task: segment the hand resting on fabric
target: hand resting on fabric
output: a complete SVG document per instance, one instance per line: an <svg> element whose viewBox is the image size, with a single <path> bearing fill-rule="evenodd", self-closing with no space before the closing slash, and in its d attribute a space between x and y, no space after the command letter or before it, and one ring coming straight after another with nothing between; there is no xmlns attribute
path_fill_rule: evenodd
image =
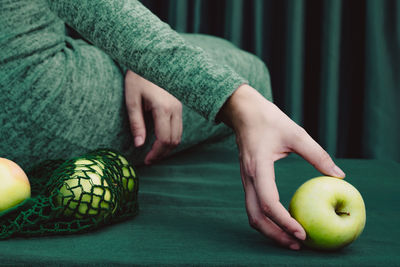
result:
<svg viewBox="0 0 400 267"><path fill-rule="evenodd" d="M153 117L155 130L156 139L152 146L152 148L147 154L144 161L145 164L149 164L164 157L174 148L180 143L182 134L182 105L180 101L172 95L163 89L138 75L132 71L128 70L125 77L125 99L128 115L130 122L131 131L134 137L134 142L136 147L143 145L146 137L146 129L144 120L143 111L151 112Z"/></svg>
<svg viewBox="0 0 400 267"><path fill-rule="evenodd" d="M277 187L275 181L274 162L286 156L292 152L299 154L321 172L326 175L338 177L346 176L335 164L329 155L308 134L305 130L294 122L275 105L266 99L256 90L248 85L242 85L234 92L221 109L217 118L234 129L236 136L236 142L238 146L241 175L245 194L246 208L250 225L261 233L286 247L296 250L300 248L300 240L304 240L306 236L304 229L289 213L280 202Z"/></svg>

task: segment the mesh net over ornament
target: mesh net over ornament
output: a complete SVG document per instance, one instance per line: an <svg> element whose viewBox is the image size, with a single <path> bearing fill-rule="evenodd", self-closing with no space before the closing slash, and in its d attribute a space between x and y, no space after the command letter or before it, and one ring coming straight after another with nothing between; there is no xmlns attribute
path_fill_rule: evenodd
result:
<svg viewBox="0 0 400 267"><path fill-rule="evenodd" d="M101 149L89 153L83 156L70 159L65 161L61 160L48 160L37 165L28 174L31 184L32 196L20 204L10 209L0 213L0 238L4 239L13 236L41 236L55 234L65 234L85 232L99 227L135 216L138 211L138 180L135 170L123 156L116 152L108 149Z"/></svg>

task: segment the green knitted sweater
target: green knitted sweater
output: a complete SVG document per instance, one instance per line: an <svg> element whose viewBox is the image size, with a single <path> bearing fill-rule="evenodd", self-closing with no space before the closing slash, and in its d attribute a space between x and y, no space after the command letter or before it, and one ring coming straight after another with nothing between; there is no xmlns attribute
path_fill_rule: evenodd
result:
<svg viewBox="0 0 400 267"><path fill-rule="evenodd" d="M40 70L40 64L52 57L68 45L59 33L65 31L64 22L76 30L86 39L101 49L122 66L125 66L168 91L176 97L184 104L196 111L210 121L214 121L216 115L223 104L236 88L247 81L236 73L229 67L217 63L200 48L190 44L136 0L0 0L0 27L1 31L0 40L0 104L7 100L7 90L17 90L9 87L19 78L24 87L34 86L34 82L48 70ZM34 66L39 66L34 76L30 75ZM49 84L57 85L61 82L53 79ZM62 79L63 74L59 72L58 77ZM53 66L56 71L60 66Z"/></svg>

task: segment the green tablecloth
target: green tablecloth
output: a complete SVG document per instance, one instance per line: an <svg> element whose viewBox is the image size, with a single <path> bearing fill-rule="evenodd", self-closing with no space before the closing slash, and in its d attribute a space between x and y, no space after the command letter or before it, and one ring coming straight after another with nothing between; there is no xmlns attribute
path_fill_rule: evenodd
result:
<svg viewBox="0 0 400 267"><path fill-rule="evenodd" d="M338 252L325 253L308 250L292 251L279 247L248 226L244 203L244 195L239 174L239 167L236 152L214 148L208 149L193 149L166 160L157 165L138 168L140 179L140 211L138 216L134 219L106 227L98 231L80 235L60 236L37 238L15 238L0 242L0 264L59 265L122 265L126 264L145 265L233 265L342 266L400 266L400 225L399 200L400 164L387 161L346 159L336 161L346 172L348 181L358 188L365 200L367 211L367 223L363 233L359 239L348 247ZM320 174L299 157L289 157L276 163L276 176L282 202L287 206L293 193L306 180Z"/></svg>

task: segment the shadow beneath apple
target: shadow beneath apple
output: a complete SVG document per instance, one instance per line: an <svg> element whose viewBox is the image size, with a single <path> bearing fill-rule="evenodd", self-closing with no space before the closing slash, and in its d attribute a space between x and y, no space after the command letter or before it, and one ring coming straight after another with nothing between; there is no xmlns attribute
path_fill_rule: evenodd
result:
<svg viewBox="0 0 400 267"><path fill-rule="evenodd" d="M339 253L341 257L347 255L354 253L352 247L350 246L345 246L345 247L334 250L326 250L311 248L304 245L303 244L302 250L304 253L311 254L328 255L326 256L339 255Z"/></svg>
<svg viewBox="0 0 400 267"><path fill-rule="evenodd" d="M281 246L274 241L264 236L257 231L246 225L226 224L221 221L213 221L208 227L214 227L214 233L208 231L204 231L203 235L208 232L210 234L206 238L215 240L213 242L218 242L228 250L235 251L241 251L245 255L257 254L258 255L270 255L274 254L279 255L292 255L297 257L300 254L305 255L316 256L318 255L322 258L330 258L340 256L341 257L354 254L354 250L351 245L335 250L322 250L310 248L304 245L303 244L301 250L295 251ZM215 233L215 231L224 232L230 236L229 240L220 237L222 236Z"/></svg>

